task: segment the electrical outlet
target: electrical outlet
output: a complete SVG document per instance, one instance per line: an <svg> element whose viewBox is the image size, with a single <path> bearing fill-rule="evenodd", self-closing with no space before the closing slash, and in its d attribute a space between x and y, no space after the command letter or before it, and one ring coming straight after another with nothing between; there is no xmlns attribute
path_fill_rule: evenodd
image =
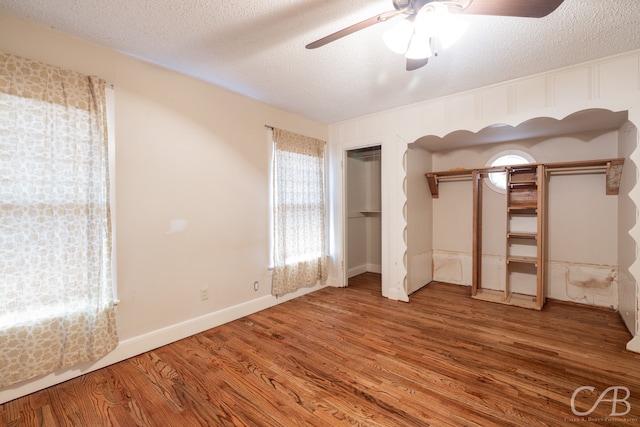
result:
<svg viewBox="0 0 640 427"><path fill-rule="evenodd" d="M254 287L254 291L258 291L259 289L259 282L257 281L255 281L253 287Z"/></svg>
<svg viewBox="0 0 640 427"><path fill-rule="evenodd" d="M200 289L200 297L201 301L209 300L208 299L208 288L206 287L204 287Z"/></svg>

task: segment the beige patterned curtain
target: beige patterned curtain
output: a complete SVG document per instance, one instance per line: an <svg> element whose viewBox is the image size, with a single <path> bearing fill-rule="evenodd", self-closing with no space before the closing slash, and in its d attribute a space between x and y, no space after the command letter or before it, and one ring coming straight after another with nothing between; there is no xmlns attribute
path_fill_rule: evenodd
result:
<svg viewBox="0 0 640 427"><path fill-rule="evenodd" d="M102 80L0 52L0 387L8 385L103 356L117 345L111 273L111 231L110 226L105 84Z"/></svg>
<svg viewBox="0 0 640 427"><path fill-rule="evenodd" d="M325 282L327 274L325 235L325 181L324 164L325 142L319 140L299 135L279 129L274 129L274 160L273 165L274 189L273 193L274 227L273 237L274 241L274 264L272 294L279 296L296 290L302 287L315 285L318 281Z"/></svg>

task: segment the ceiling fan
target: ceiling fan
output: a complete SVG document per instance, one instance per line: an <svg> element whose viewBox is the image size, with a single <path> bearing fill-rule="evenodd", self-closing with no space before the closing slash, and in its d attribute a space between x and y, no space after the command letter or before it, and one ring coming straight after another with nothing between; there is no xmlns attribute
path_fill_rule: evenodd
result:
<svg viewBox="0 0 640 427"><path fill-rule="evenodd" d="M395 9L380 14L340 30L306 45L306 49L314 49L322 46L375 24L387 21L399 15L407 15L404 19L385 33L384 37L386 45L395 52L405 54L407 71L414 70L426 65L431 56L451 45L464 30L463 23L451 19L449 12L466 14L537 18L542 18L556 10L564 0L391 0Z"/></svg>

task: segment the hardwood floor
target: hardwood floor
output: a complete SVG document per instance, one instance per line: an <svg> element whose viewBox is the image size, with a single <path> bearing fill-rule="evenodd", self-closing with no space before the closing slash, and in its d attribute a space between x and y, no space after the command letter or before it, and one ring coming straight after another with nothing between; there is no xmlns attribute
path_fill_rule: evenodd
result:
<svg viewBox="0 0 640 427"><path fill-rule="evenodd" d="M0 406L0 426L297 426L430 426L516 426L601 424L640 426L640 356L623 349L630 337L617 313L549 300L542 312L470 299L470 288L434 282L412 295L410 303L391 301L380 296L380 276L370 272L352 279L348 288L328 288L246 317ZM571 397L580 386L593 386L593 393L585 389L577 393L575 408L583 413L592 408L604 390L613 385L630 389L628 400L622 389L611 390L589 415L579 416L572 414ZM618 390L615 414L611 416L615 390Z"/></svg>

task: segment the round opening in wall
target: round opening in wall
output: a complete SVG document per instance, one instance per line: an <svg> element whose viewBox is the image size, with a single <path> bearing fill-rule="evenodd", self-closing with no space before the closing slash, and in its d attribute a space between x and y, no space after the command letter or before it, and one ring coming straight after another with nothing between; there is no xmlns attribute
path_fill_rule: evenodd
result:
<svg viewBox="0 0 640 427"><path fill-rule="evenodd" d="M535 159L529 154L523 151L517 150L506 150L495 155L487 162L487 166L502 166L535 163ZM487 182L490 188L500 193L505 193L506 189L506 172L495 172L487 174L489 179Z"/></svg>

